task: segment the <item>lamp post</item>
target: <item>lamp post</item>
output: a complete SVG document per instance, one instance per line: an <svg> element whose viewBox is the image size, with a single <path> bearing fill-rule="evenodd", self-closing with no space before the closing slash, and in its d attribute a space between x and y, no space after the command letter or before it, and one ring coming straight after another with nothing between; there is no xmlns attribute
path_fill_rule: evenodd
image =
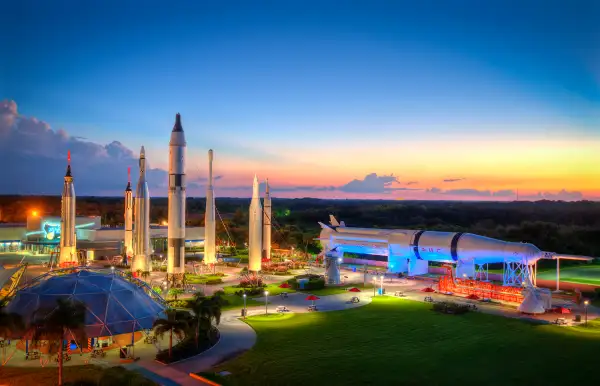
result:
<svg viewBox="0 0 600 386"><path fill-rule="evenodd" d="M243 294L244 308L244 319L246 319L247 310L246 303L246 297L247 297L246 293Z"/></svg>
<svg viewBox="0 0 600 386"><path fill-rule="evenodd" d="M587 311L589 303L589 301L587 300L585 300L584 303L585 320L585 325L587 328Z"/></svg>
<svg viewBox="0 0 600 386"><path fill-rule="evenodd" d="M264 292L265 298L265 313L267 316L268 312L268 307L267 309L268 301L268 296L269 292L267 291Z"/></svg>
<svg viewBox="0 0 600 386"><path fill-rule="evenodd" d="M375 298L376 292L376 277L373 277L373 289L374 293L373 295Z"/></svg>
<svg viewBox="0 0 600 386"><path fill-rule="evenodd" d="M383 295L383 283L384 275L381 275L380 278L380 294Z"/></svg>

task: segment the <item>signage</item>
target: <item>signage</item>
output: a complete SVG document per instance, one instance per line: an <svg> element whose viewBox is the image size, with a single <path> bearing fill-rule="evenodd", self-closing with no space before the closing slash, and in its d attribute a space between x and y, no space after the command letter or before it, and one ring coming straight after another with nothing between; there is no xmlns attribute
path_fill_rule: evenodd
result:
<svg viewBox="0 0 600 386"><path fill-rule="evenodd" d="M44 233L44 237L48 240L52 240L59 239L60 237L61 229L60 222L59 224L53 223L44 223L42 229Z"/></svg>

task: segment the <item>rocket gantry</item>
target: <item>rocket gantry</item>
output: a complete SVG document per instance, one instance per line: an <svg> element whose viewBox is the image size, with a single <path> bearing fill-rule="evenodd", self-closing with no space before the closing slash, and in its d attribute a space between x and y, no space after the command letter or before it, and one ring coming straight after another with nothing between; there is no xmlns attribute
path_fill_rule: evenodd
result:
<svg viewBox="0 0 600 386"><path fill-rule="evenodd" d="M131 267L132 273L138 270L147 271L151 271L150 256L150 196L146 179L146 167L145 150L142 145L140 152L139 165L139 177L136 190L135 205L135 215L133 259Z"/></svg>
<svg viewBox="0 0 600 386"><path fill-rule="evenodd" d="M265 195L263 201L263 221L262 244L262 257L267 259L271 258L271 230L272 225L271 216L272 216L271 201L268 179L266 180Z"/></svg>
<svg viewBox="0 0 600 386"><path fill-rule="evenodd" d="M61 225L60 246L59 265L62 266L78 262L76 244L76 234L75 230L76 222L76 197L70 163L71 159L69 150L68 155L68 163L64 181L63 190L61 198Z"/></svg>
<svg viewBox="0 0 600 386"><path fill-rule="evenodd" d="M186 199L185 168L186 144L184 132L182 126L179 112L176 116L176 120L171 134L169 146L169 180L168 203L168 256L167 275L184 274L185 264L185 211Z"/></svg>
<svg viewBox="0 0 600 386"><path fill-rule="evenodd" d="M205 225L204 257L203 260L204 264L212 264L216 263L216 234L215 211L214 191L213 184L213 171L212 167L213 161L213 151L212 149L208 151L209 167L209 174L206 198Z"/></svg>

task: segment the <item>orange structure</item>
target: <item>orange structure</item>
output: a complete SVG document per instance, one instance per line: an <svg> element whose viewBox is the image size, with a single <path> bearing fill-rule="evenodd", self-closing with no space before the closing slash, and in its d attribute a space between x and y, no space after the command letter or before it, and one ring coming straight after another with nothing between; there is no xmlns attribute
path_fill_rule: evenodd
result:
<svg viewBox="0 0 600 386"><path fill-rule="evenodd" d="M520 303L523 301L522 288L516 287L498 285L488 282L484 282L476 280L466 279L458 279L454 277L451 267L445 266L448 272L447 275L441 277L438 284L440 293L448 293L470 295L475 295L485 299L493 299L507 302Z"/></svg>

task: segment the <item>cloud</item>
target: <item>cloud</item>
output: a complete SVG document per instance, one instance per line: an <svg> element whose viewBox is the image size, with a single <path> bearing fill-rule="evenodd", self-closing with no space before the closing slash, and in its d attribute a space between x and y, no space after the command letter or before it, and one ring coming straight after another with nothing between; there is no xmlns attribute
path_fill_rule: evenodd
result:
<svg viewBox="0 0 600 386"><path fill-rule="evenodd" d="M408 186L418 184L418 181L408 181L410 182L407 182L404 184Z"/></svg>
<svg viewBox="0 0 600 386"><path fill-rule="evenodd" d="M339 187L339 191L350 193L388 193L394 190L400 190L400 188L392 188L391 185L399 182L396 176L390 175L389 176L385 175L379 176L375 173L371 173L361 180L355 179Z"/></svg>
<svg viewBox="0 0 600 386"><path fill-rule="evenodd" d="M452 178L448 179L444 179L443 182L448 183L456 182L461 181L467 179L465 178Z"/></svg>
<svg viewBox="0 0 600 386"><path fill-rule="evenodd" d="M496 197L516 197L516 192L513 190L498 190L500 191L493 192L493 194L492 195Z"/></svg>
<svg viewBox="0 0 600 386"><path fill-rule="evenodd" d="M583 194L577 191L568 191L563 189L556 193L548 192L539 192L535 195L523 196L520 199L536 201L534 200L544 200L567 201L579 201L584 199Z"/></svg>
<svg viewBox="0 0 600 386"><path fill-rule="evenodd" d="M132 167L132 183L136 183L138 172L138 154L117 141L105 145L83 140L79 137L70 136L64 129L53 130L49 124L34 117L26 117L19 114L17 104L13 101L4 100L0 102L0 162L11 167L3 167L3 179L11 184L0 184L0 194L58 194L62 187L62 177L65 173L67 151L71 151L72 159L72 167L75 183L75 188L78 195L93 195L102 192L122 191L126 187L127 175L127 167ZM151 194L165 195L168 174L165 170L152 168L149 162L147 168L147 178Z"/></svg>
<svg viewBox="0 0 600 386"><path fill-rule="evenodd" d="M433 187L428 189L427 188L426 192L429 193L437 194L442 192L441 188Z"/></svg>
<svg viewBox="0 0 600 386"><path fill-rule="evenodd" d="M444 190L434 187L426 190L427 193L455 196L460 196L483 197L508 197L516 194L511 190L500 190L495 192L488 190L482 190L469 188L461 189L454 189Z"/></svg>

